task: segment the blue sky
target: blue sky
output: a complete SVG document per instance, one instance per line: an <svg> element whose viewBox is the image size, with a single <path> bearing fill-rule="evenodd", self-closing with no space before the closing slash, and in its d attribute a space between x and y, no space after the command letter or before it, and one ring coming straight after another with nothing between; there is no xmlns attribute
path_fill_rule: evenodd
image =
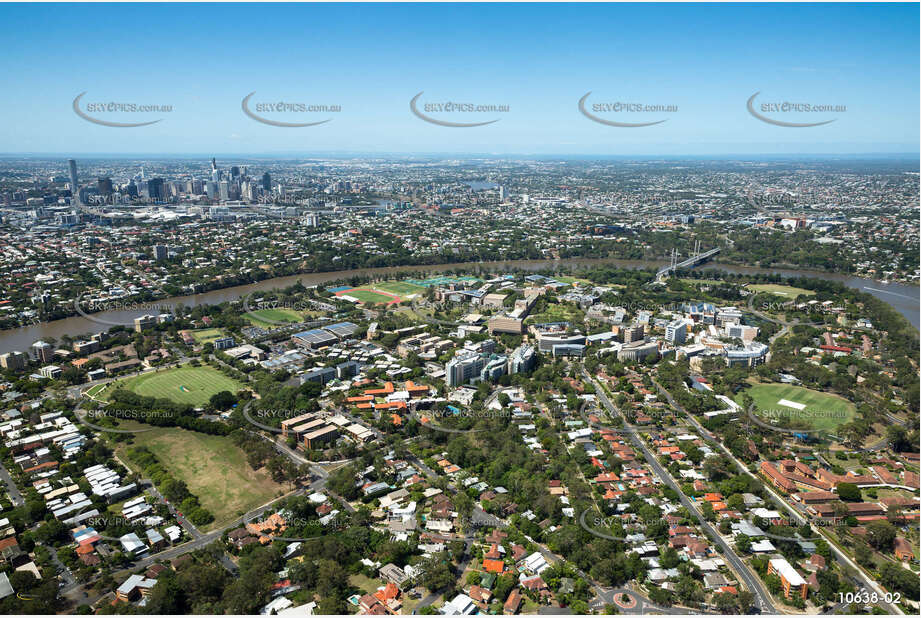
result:
<svg viewBox="0 0 921 618"><path fill-rule="evenodd" d="M3 42L0 150L9 153L270 154L385 153L681 155L919 152L919 14L917 4L626 5L572 4L371 4L174 4L1 4L0 38ZM262 115L296 123L333 117L332 122L310 128L282 128L260 124L242 113L241 99L255 90L252 103L280 101L341 105L341 113ZM424 122L410 113L409 100L424 90L420 103L445 101L508 105L507 114L430 114L451 121L502 120L477 128L449 128ZM171 113L95 114L99 118L128 122L164 118L156 125L134 128L109 128L82 120L72 110L72 100L83 91L87 101L172 105ZM596 114L611 120L634 122L668 118L665 123L643 128L615 128L592 122L578 111L578 100L591 90L590 103L624 102L678 106L677 113ZM781 101L845 105L845 113L764 114L796 123L837 119L828 125L806 128L779 127L755 119L746 109L747 98L760 90L756 104Z"/></svg>

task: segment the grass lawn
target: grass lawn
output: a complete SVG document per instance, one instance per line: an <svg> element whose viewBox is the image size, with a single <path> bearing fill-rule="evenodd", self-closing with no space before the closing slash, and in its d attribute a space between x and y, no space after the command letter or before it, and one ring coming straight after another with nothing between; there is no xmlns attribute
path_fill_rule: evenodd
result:
<svg viewBox="0 0 921 618"><path fill-rule="evenodd" d="M243 317L256 326L272 326L276 323L296 323L304 320L303 316L297 311L287 308L278 308L276 309L264 309L247 312Z"/></svg>
<svg viewBox="0 0 921 618"><path fill-rule="evenodd" d="M364 288L354 288L335 294L338 296L346 295L357 299L363 303L382 303L399 302L399 297L380 292L376 292L372 290Z"/></svg>
<svg viewBox="0 0 921 618"><path fill-rule="evenodd" d="M211 342L224 336L223 332L217 328L210 328L193 331L191 333L192 337L200 344Z"/></svg>
<svg viewBox="0 0 921 618"><path fill-rule="evenodd" d="M803 294L811 296L815 294L815 292L806 289L783 285L771 284L753 284L748 286L749 289L758 292L765 292L776 295L790 298L791 299L796 298L798 295Z"/></svg>
<svg viewBox="0 0 921 618"><path fill-rule="evenodd" d="M91 397L97 396L100 392L104 390L107 384L99 384L92 387L86 391L86 394Z"/></svg>
<svg viewBox="0 0 921 618"><path fill-rule="evenodd" d="M143 396L163 398L167 398L175 402L199 406L207 403L212 395L225 390L236 394L244 385L209 366L192 367L184 366L163 371L151 372L118 382L117 385Z"/></svg>
<svg viewBox="0 0 921 618"><path fill-rule="evenodd" d="M383 581L375 579L372 579L361 573L357 573L349 576L348 580L350 584L360 589L368 594L375 592L378 588L385 585Z"/></svg>
<svg viewBox="0 0 921 618"><path fill-rule="evenodd" d="M747 393L754 399L756 411L761 418L776 420L777 427L790 428L798 426L795 422L804 421L813 429L832 431L853 419L856 414L856 408L854 404L839 396L812 390L803 387L785 384L759 384L741 392ZM802 410L779 403L782 400L804 405ZM736 401L742 401L740 393Z"/></svg>
<svg viewBox="0 0 921 618"><path fill-rule="evenodd" d="M566 321L570 322L575 326L579 326L584 320L585 315L583 311L574 306L559 304L555 303L549 305L544 312L526 317L526 324L537 323L549 323Z"/></svg>
<svg viewBox="0 0 921 618"><path fill-rule="evenodd" d="M185 482L192 493L199 497L201 504L214 515L215 521L207 527L213 530L228 524L238 517L288 491L289 487L274 482L264 469L253 471L247 463L245 453L234 444L231 438L224 436L214 436L172 427L167 428L157 427L150 431L138 433L133 436L134 445L148 447L175 477ZM121 460L131 463L127 456L120 456Z"/></svg>
<svg viewBox="0 0 921 618"><path fill-rule="evenodd" d="M425 287L403 281L387 281L379 283L373 285L373 288L403 297L410 295L423 293L427 290Z"/></svg>

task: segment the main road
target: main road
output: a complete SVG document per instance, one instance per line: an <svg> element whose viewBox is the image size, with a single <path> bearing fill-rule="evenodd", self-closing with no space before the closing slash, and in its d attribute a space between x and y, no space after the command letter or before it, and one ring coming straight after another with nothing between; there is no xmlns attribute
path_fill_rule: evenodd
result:
<svg viewBox="0 0 921 618"><path fill-rule="evenodd" d="M752 573L748 567L738 556L731 547L703 516L671 476L664 468L648 448L633 426L624 417L624 425L632 443L642 451L647 462L653 470L679 497L680 501L697 520L699 525L709 538L717 544L733 569L745 583L747 588L754 593L759 608L761 613L778 614L777 610L772 603L770 595L759 578ZM611 403L602 387L583 369L583 377L592 383L599 398L611 417L616 418L619 414L615 406Z"/></svg>

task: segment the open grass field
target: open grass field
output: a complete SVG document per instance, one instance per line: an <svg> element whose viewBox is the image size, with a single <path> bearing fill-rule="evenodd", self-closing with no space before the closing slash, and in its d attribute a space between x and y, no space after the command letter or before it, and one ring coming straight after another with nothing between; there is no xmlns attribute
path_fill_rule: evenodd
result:
<svg viewBox="0 0 921 618"><path fill-rule="evenodd" d="M299 312L293 309L285 308L278 308L274 309L263 309L246 312L243 317L255 326L275 326L275 323L296 323L304 320L304 316Z"/></svg>
<svg viewBox="0 0 921 618"><path fill-rule="evenodd" d="M363 303L396 303L400 302L399 296L383 292L374 291L368 288L354 288L343 291L336 292L336 296L349 296L357 299Z"/></svg>
<svg viewBox="0 0 921 618"><path fill-rule="evenodd" d="M224 334L220 329L214 328L209 328L193 331L191 333L192 337L200 344L208 343L224 336Z"/></svg>
<svg viewBox="0 0 921 618"><path fill-rule="evenodd" d="M525 321L526 324L539 323L548 323L568 321L575 324L579 324L583 322L585 316L584 312L574 306L567 305L560 303L554 303L547 306L546 311L528 316Z"/></svg>
<svg viewBox="0 0 921 618"><path fill-rule="evenodd" d="M833 432L836 428L852 420L856 414L856 408L854 404L839 396L812 390L799 386L784 384L763 384L759 383L744 391L754 399L757 415L766 420L776 420L777 427L788 428L799 426L796 422L806 422L813 429ZM736 401L741 402L741 393ZM793 407L789 403L799 404Z"/></svg>
<svg viewBox="0 0 921 618"><path fill-rule="evenodd" d="M403 281L385 281L373 285L372 289L378 290L399 296L404 297L425 292L427 288L415 284Z"/></svg>
<svg viewBox="0 0 921 618"><path fill-rule="evenodd" d="M235 393L244 385L209 366L191 367L184 366L163 371L147 373L118 382L117 385L143 396L163 398L167 398L175 402L197 406L207 403L211 396L225 390Z"/></svg>
<svg viewBox="0 0 921 618"><path fill-rule="evenodd" d="M231 438L224 436L214 436L172 427L158 427L151 430L135 434L133 438L134 445L148 447L177 479L184 481L192 493L199 497L201 504L215 516L215 521L207 527L213 530L228 524L246 512L268 502L291 488L274 482L264 469L252 470L247 462L245 453L234 444ZM131 462L125 457L121 457L122 461Z"/></svg>
<svg viewBox="0 0 921 618"><path fill-rule="evenodd" d="M815 294L813 291L801 288L789 286L773 284L754 284L747 287L750 289L757 292L764 292L793 299L802 294L808 295L810 296Z"/></svg>

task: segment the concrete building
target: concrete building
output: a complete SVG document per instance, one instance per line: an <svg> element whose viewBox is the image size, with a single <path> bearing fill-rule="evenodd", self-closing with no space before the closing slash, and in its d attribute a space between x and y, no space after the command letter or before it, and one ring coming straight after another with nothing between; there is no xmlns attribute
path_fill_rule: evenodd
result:
<svg viewBox="0 0 921 618"><path fill-rule="evenodd" d="M445 367L445 381L447 386L452 387L459 386L479 377L486 364L486 360L478 354L472 353L457 355L447 363Z"/></svg>
<svg viewBox="0 0 921 618"><path fill-rule="evenodd" d="M134 323L135 331L139 333L146 329L153 327L157 324L157 320L156 316L150 315L145 315L134 319Z"/></svg>
<svg viewBox="0 0 921 618"><path fill-rule="evenodd" d="M11 352L0 355L0 367L11 370L19 370L25 368L26 364L26 357L22 352L16 351Z"/></svg>
<svg viewBox="0 0 921 618"><path fill-rule="evenodd" d="M687 327L684 320L679 319L671 322L666 325L665 334L666 341L674 345L681 345L687 340Z"/></svg>

